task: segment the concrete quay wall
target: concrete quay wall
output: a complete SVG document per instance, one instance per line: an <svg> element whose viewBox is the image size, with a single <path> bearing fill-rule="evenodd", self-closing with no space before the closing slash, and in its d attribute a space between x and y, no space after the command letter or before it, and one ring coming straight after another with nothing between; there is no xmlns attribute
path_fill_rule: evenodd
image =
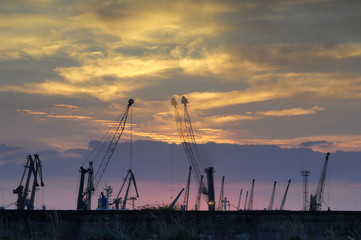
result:
<svg viewBox="0 0 361 240"><path fill-rule="evenodd" d="M206 240L210 239L221 240L268 240L315 239L320 240L327 239L361 239L361 212L355 211L328 211L314 212L292 211L218 211L214 212L200 211L189 211L185 212L166 210L146 210L124 211L112 210L104 211L38 210L32 211L0 210L0 239L139 239L143 240L188 239Z"/></svg>

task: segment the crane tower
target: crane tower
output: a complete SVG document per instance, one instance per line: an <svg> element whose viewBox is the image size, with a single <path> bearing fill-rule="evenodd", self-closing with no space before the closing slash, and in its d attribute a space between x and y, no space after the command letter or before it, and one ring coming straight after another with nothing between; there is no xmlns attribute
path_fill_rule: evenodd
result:
<svg viewBox="0 0 361 240"><path fill-rule="evenodd" d="M305 171L301 171L301 175L303 176L303 211L306 211L307 210L308 194L308 178L310 174L310 171L309 171L303 170Z"/></svg>

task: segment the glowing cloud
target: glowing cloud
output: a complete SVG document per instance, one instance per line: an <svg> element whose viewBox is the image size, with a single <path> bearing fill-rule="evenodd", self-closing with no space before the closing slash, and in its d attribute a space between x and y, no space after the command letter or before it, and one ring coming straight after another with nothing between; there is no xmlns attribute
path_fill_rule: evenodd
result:
<svg viewBox="0 0 361 240"><path fill-rule="evenodd" d="M55 107L58 107L72 110L77 109L79 109L79 107L74 105L62 104L54 104Z"/></svg>
<svg viewBox="0 0 361 240"><path fill-rule="evenodd" d="M317 111L321 111L325 110L325 108L317 106L315 106L309 109L297 108L278 110L273 110L262 112L256 112L257 115L270 116L280 117L283 116L290 116L307 115L316 113Z"/></svg>
<svg viewBox="0 0 361 240"><path fill-rule="evenodd" d="M92 117L86 116L80 116L64 115L48 115L45 117L52 118L60 119L69 120L77 120L92 119Z"/></svg>
<svg viewBox="0 0 361 240"><path fill-rule="evenodd" d="M45 112L38 112L27 109L16 109L16 111L24 114L31 115L47 115L47 113Z"/></svg>

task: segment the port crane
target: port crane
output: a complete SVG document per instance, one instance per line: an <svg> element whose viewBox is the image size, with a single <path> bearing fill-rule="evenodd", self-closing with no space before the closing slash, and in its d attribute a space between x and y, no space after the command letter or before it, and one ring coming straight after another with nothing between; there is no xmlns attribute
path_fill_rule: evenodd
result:
<svg viewBox="0 0 361 240"><path fill-rule="evenodd" d="M285 203L289 188L291 182L291 178L290 180L289 178L288 183L285 191L282 202L280 206L280 210L284 210L284 207Z"/></svg>
<svg viewBox="0 0 361 240"><path fill-rule="evenodd" d="M184 106L184 115L182 120L179 112L177 108L178 104L174 97L171 99L171 103L174 109L178 132L180 136L182 143L183 147L189 162L192 167L193 173L197 182L202 190L202 194L206 195L208 198L208 211L215 211L215 202L214 185L214 181L213 176L214 170L200 145L196 141L195 133L193 128L187 106L189 103L186 97L183 95L181 102ZM201 168L203 168L207 178L207 188L201 179Z"/></svg>
<svg viewBox="0 0 361 240"><path fill-rule="evenodd" d="M17 188L13 190L13 193L18 195L17 202L16 201L17 210L23 210L26 208L29 210L33 210L34 208L35 195L36 189L39 185L38 180L38 176L40 179L40 186L44 188L44 184L42 176L42 168L41 161L38 154L34 154L34 158L30 155L27 156L27 160L24 171L22 175L20 183ZM25 188L23 185L23 180L27 172L27 179L26 177ZM30 191L29 190L31 179L33 177L33 183ZM28 198L29 192L31 192L30 198Z"/></svg>
<svg viewBox="0 0 361 240"><path fill-rule="evenodd" d="M134 188L136 192L136 197L139 197L138 191L136 183L135 176L131 169L129 169L122 185L115 199L114 199L112 204L114 204L117 206L114 208L119 209L119 203L122 202L122 206L121 209L125 210L126 208L127 201L131 199L128 197L131 184L133 183ZM128 183L124 198L122 199L120 196L121 193L127 181L128 181ZM109 197L108 200L109 202ZM106 209L108 209L107 207Z"/></svg>
<svg viewBox="0 0 361 240"><path fill-rule="evenodd" d="M330 153L328 152L326 155L324 164L323 168L318 184L315 195L312 195L311 193L310 200L310 211L318 211L322 210L323 195L324 191L326 175L328 163L328 161Z"/></svg>
<svg viewBox="0 0 361 240"><path fill-rule="evenodd" d="M273 190L271 195L271 199L268 207L268 210L273 210L273 206L275 194L275 192L277 181L274 182Z"/></svg>
<svg viewBox="0 0 361 240"><path fill-rule="evenodd" d="M80 181L77 202L77 210L91 210L91 198L92 194L96 189L107 167L117 145L120 139L125 128L130 108L134 103L134 99L129 99L127 105L123 111L112 125L103 138L98 143L89 156L87 160L89 163L88 169L81 165L79 172L80 172ZM93 163L100 159L102 159L94 175L94 168ZM87 185L86 189L84 191L85 177L86 174L88 174Z"/></svg>

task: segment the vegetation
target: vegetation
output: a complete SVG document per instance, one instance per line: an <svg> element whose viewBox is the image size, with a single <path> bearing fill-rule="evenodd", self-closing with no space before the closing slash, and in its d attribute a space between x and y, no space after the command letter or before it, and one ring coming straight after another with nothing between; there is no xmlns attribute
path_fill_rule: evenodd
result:
<svg viewBox="0 0 361 240"><path fill-rule="evenodd" d="M293 217L286 219L284 224L283 229L284 239L289 240L308 240L309 238L309 234L305 226L300 220L300 219L293 216Z"/></svg>

